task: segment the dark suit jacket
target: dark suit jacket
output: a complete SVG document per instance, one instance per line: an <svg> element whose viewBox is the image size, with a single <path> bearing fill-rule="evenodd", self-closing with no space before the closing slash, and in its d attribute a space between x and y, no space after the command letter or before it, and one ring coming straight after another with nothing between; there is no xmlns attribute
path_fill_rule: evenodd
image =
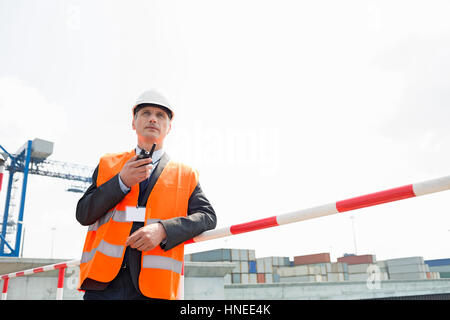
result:
<svg viewBox="0 0 450 320"><path fill-rule="evenodd" d="M186 241L207 230L214 229L216 225L216 215L211 205L201 189L200 184L197 184L189 199L187 216L174 218L166 220L160 222L165 229L167 234L166 243L160 246L166 251ZM93 174L92 180L92 184L87 190L77 204L76 215L78 222L84 226L90 225L94 223L101 217L118 204L126 195L121 189L119 183L118 174L97 188L96 182L98 173L98 165ZM133 283L139 293L138 280L138 276L140 271L141 259L141 251L127 247L124 259L124 261L129 267ZM169 160L168 154L164 153L156 167L151 174L147 190L147 194L149 194ZM108 283L99 282L91 279L87 279L80 287L84 290L101 290L107 287ZM145 224L142 222L133 222L132 228L130 234L134 232ZM143 197L145 202L137 205L145 207L147 197Z"/></svg>

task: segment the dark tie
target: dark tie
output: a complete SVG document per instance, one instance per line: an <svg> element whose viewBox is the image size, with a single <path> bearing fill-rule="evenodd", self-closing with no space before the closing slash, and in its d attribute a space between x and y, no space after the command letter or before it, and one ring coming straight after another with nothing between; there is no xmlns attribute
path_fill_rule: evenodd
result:
<svg viewBox="0 0 450 320"><path fill-rule="evenodd" d="M139 187L140 187L139 191L138 204L140 204L141 205L141 201L142 201L149 183L150 177L149 178L144 180L140 182ZM142 149L140 153L140 155L145 155L146 153L146 151ZM143 206L145 206L145 204L142 205Z"/></svg>

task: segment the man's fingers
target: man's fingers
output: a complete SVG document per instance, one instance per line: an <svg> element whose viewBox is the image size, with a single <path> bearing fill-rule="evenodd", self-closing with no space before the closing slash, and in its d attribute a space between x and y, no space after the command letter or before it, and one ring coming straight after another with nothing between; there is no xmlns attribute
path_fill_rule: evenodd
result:
<svg viewBox="0 0 450 320"><path fill-rule="evenodd" d="M145 173L151 171L153 169L153 165L149 164L150 165L146 165L141 167L136 168L137 172L141 173Z"/></svg>
<svg viewBox="0 0 450 320"><path fill-rule="evenodd" d="M135 246L135 249L142 251L148 251L156 247L156 246L157 245L150 241L141 241L143 242L137 241L134 246Z"/></svg>
<svg viewBox="0 0 450 320"><path fill-rule="evenodd" d="M131 248L136 249L142 251L147 251L152 249L157 245L155 245L148 239L142 236L143 237L136 238L128 244Z"/></svg>
<svg viewBox="0 0 450 320"><path fill-rule="evenodd" d="M129 246L134 245L134 244L140 237L140 236L138 232L139 230L136 231L128 237L125 244L126 246L131 245Z"/></svg>
<svg viewBox="0 0 450 320"><path fill-rule="evenodd" d="M133 162L136 161L138 156L136 156L138 155L134 156L127 161L127 163Z"/></svg>
<svg viewBox="0 0 450 320"><path fill-rule="evenodd" d="M135 241L135 242L132 247L132 248L139 249L145 247L147 244L146 238L142 237Z"/></svg>
<svg viewBox="0 0 450 320"><path fill-rule="evenodd" d="M130 166L135 168L148 164L152 162L152 159L150 158L146 158L144 159L137 160L133 162L132 162L129 164Z"/></svg>
<svg viewBox="0 0 450 320"><path fill-rule="evenodd" d="M150 238L150 234L146 233L142 228L136 231L131 235L127 238L126 245L126 246L130 246L132 248L142 251L147 251L152 249L156 247L157 243Z"/></svg>

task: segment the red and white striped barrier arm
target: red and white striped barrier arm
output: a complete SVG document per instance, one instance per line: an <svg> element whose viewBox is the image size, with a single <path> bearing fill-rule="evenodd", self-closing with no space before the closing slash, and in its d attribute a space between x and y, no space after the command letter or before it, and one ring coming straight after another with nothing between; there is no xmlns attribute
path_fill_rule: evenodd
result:
<svg viewBox="0 0 450 320"><path fill-rule="evenodd" d="M253 231L320 217L362 208L419 196L438 192L450 189L450 176L444 177L386 190L331 203L323 205L270 217L218 229L207 231L185 242L187 244L210 240ZM74 260L66 262L27 270L4 275L0 276L4 281L2 299L6 299L9 278L23 276L45 271L60 269L58 280L58 284L57 299L62 299L62 292L64 277L64 272L67 267L78 266L81 260ZM183 287L180 287L180 292L179 297L183 298Z"/></svg>
<svg viewBox="0 0 450 320"><path fill-rule="evenodd" d="M65 262L29 269L25 270L11 273L0 276L0 278L4 280L2 294L2 300L6 300L7 296L7 291L8 287L9 279L22 276L31 275L37 273L50 271L59 269L57 288L56 297L57 300L62 300L63 294L64 280L64 276L66 268L78 266L80 264L80 260L73 260Z"/></svg>
<svg viewBox="0 0 450 320"><path fill-rule="evenodd" d="M253 221L213 230L207 231L184 243L193 243L220 238L277 226L339 213L377 205L384 203L415 197L438 192L450 189L450 176L439 178L395 188L360 196L319 206L265 218Z"/></svg>

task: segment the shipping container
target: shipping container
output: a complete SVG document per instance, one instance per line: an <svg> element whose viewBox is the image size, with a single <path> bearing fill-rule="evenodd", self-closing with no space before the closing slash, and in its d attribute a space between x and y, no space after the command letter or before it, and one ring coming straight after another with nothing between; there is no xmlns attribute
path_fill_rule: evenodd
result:
<svg viewBox="0 0 450 320"><path fill-rule="evenodd" d="M349 265L356 264L375 263L376 261L375 255L355 255L353 256L346 256L338 258L337 259L338 262L346 263Z"/></svg>
<svg viewBox="0 0 450 320"><path fill-rule="evenodd" d="M341 273L327 273L327 281L330 282L338 282L343 281L345 280L344 273L340 272Z"/></svg>
<svg viewBox="0 0 450 320"><path fill-rule="evenodd" d="M294 265L317 264L315 263L326 263L330 262L330 254L328 253L317 253L319 254L314 254L299 256L294 256Z"/></svg>
<svg viewBox="0 0 450 320"><path fill-rule="evenodd" d="M310 273L326 275L328 267L326 266L330 263L320 263L316 264L313 264L305 265L311 268L309 269L312 270L314 271L310 271Z"/></svg>
<svg viewBox="0 0 450 320"><path fill-rule="evenodd" d="M375 264L370 264L367 263L363 264L353 264L348 266L348 273L350 274L363 273L367 273L367 269L370 267L374 268L375 267L380 268Z"/></svg>
<svg viewBox="0 0 450 320"><path fill-rule="evenodd" d="M216 250L202 251L204 252L191 253L191 261L196 262L206 262L227 261L231 261L231 249L214 249Z"/></svg>
<svg viewBox="0 0 450 320"><path fill-rule="evenodd" d="M441 265L437 266L431 266L429 267L430 271L437 272L450 272L450 266L448 265Z"/></svg>
<svg viewBox="0 0 450 320"><path fill-rule="evenodd" d="M275 266L284 266L289 265L289 257L272 256L272 265Z"/></svg>
<svg viewBox="0 0 450 320"><path fill-rule="evenodd" d="M280 281L280 275L279 277L278 273L272 273L270 274L272 277L272 281L275 283L279 283ZM268 282L267 277L267 273L266 276L266 282Z"/></svg>
<svg viewBox="0 0 450 320"><path fill-rule="evenodd" d="M310 275L325 275L327 274L325 266L317 265L297 265L299 266L295 266L291 267L290 266L280 267L282 266L278 267L277 266L276 273L283 277L297 276Z"/></svg>
<svg viewBox="0 0 450 320"><path fill-rule="evenodd" d="M328 273L331 273L348 272L348 265L345 263L337 262L335 263L329 263L325 264L326 269Z"/></svg>
<svg viewBox="0 0 450 320"><path fill-rule="evenodd" d="M410 257L391 259L385 260L386 264L388 268L392 266L410 265L419 264L421 265L425 263L424 262L423 257L417 256L415 257Z"/></svg>
<svg viewBox="0 0 450 320"><path fill-rule="evenodd" d="M439 272L440 276L440 278L450 278L450 272Z"/></svg>
<svg viewBox="0 0 450 320"><path fill-rule="evenodd" d="M249 278L249 274L247 273L241 273L241 283L244 284L249 284L250 282Z"/></svg>
<svg viewBox="0 0 450 320"><path fill-rule="evenodd" d="M241 263L239 261L235 261L233 262L235 266L233 270L232 269L232 273L240 273L241 271Z"/></svg>
<svg viewBox="0 0 450 320"><path fill-rule="evenodd" d="M395 274L389 273L389 279L394 280L412 280L427 279L427 276L425 272L415 272L411 273L393 273Z"/></svg>
<svg viewBox="0 0 450 320"><path fill-rule="evenodd" d="M430 267L439 266L450 266L450 258L445 258L447 259L439 259L429 260L425 260L425 263L429 265Z"/></svg>
<svg viewBox="0 0 450 320"><path fill-rule="evenodd" d="M264 263L264 259L262 258L257 258L256 261L256 267L257 273L265 273Z"/></svg>
<svg viewBox="0 0 450 320"><path fill-rule="evenodd" d="M299 276L308 275L309 270L308 266L304 265L298 265L300 266L288 267L278 267L276 273L282 277L288 277Z"/></svg>
<svg viewBox="0 0 450 320"><path fill-rule="evenodd" d="M252 284L257 284L257 277L256 273L250 273L249 276L249 283Z"/></svg>
<svg viewBox="0 0 450 320"><path fill-rule="evenodd" d="M438 272L430 272L432 276L432 279L440 279L440 273Z"/></svg>
<svg viewBox="0 0 450 320"><path fill-rule="evenodd" d="M232 276L232 282L233 284L237 284L241 283L241 273L233 273L231 274Z"/></svg>
<svg viewBox="0 0 450 320"><path fill-rule="evenodd" d="M231 260L234 261L240 261L240 249L231 249Z"/></svg>
<svg viewBox="0 0 450 320"><path fill-rule="evenodd" d="M257 271L256 266L256 261L249 261L249 273L255 273L256 275Z"/></svg>
<svg viewBox="0 0 450 320"><path fill-rule="evenodd" d="M243 261L248 261L249 259L249 254L248 250L244 249L240 249L240 260Z"/></svg>
<svg viewBox="0 0 450 320"><path fill-rule="evenodd" d="M247 261L240 261L241 267L240 269L241 273L249 273L249 262Z"/></svg>
<svg viewBox="0 0 450 320"><path fill-rule="evenodd" d="M264 272L267 273L272 273L273 271L272 257L265 257L264 259L263 257L264 263Z"/></svg>
<svg viewBox="0 0 450 320"><path fill-rule="evenodd" d="M279 257L279 265L282 266L289 266L290 264L290 262L289 257Z"/></svg>
<svg viewBox="0 0 450 320"><path fill-rule="evenodd" d="M424 272L429 272L429 266L426 264L410 264L408 265L392 265L388 266L388 270L389 274L400 273L405 273Z"/></svg>
<svg viewBox="0 0 450 320"><path fill-rule="evenodd" d="M257 273L257 283L265 283L265 274L263 273Z"/></svg>

